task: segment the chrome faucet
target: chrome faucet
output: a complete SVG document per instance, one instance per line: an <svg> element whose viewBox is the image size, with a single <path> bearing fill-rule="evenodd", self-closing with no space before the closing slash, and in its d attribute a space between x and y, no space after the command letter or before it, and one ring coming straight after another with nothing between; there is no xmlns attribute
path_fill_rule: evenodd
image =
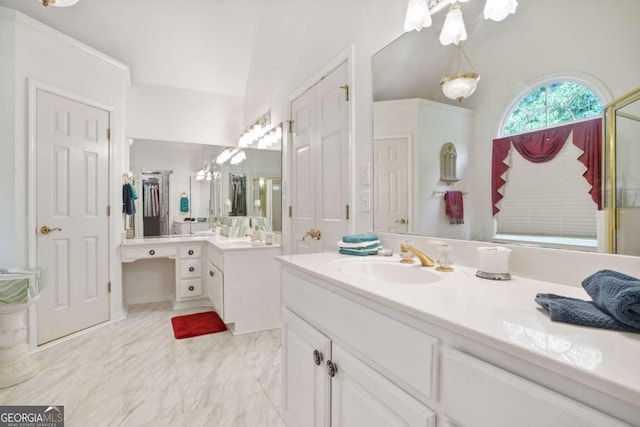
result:
<svg viewBox="0 0 640 427"><path fill-rule="evenodd" d="M435 267L435 262L421 251L411 246L405 244L401 244L400 248L402 252L410 252L416 255L420 260L423 267Z"/></svg>

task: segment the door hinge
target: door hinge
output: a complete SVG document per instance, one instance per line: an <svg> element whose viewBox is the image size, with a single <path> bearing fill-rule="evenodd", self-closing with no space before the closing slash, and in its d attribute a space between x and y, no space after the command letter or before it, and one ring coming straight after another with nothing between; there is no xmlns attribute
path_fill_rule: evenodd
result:
<svg viewBox="0 0 640 427"><path fill-rule="evenodd" d="M288 126L288 132L291 133L293 132L293 123L295 123L291 120L289 120L288 122L287 120Z"/></svg>
<svg viewBox="0 0 640 427"><path fill-rule="evenodd" d="M111 214L111 206L107 206L107 216L110 216Z"/></svg>
<svg viewBox="0 0 640 427"><path fill-rule="evenodd" d="M111 136L111 132L110 128L107 128L106 130L107 136L107 140L109 140L110 142Z"/></svg>
<svg viewBox="0 0 640 427"><path fill-rule="evenodd" d="M288 211L289 218L290 217L292 217L292 206L289 206Z"/></svg>
<svg viewBox="0 0 640 427"><path fill-rule="evenodd" d="M343 89L345 92L345 99L348 103L349 99L349 85L347 84L340 86L340 89Z"/></svg>
<svg viewBox="0 0 640 427"><path fill-rule="evenodd" d="M350 207L348 203L346 206L346 219L349 220L350 214Z"/></svg>
<svg viewBox="0 0 640 427"><path fill-rule="evenodd" d="M111 282L108 282L108 287L107 285L108 291L108 293L111 293Z"/></svg>

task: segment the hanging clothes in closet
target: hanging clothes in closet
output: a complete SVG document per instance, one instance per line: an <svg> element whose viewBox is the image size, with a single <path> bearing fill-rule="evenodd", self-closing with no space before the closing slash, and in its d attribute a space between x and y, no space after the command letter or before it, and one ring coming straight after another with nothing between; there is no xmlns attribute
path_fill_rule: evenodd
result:
<svg viewBox="0 0 640 427"><path fill-rule="evenodd" d="M232 174L231 185L231 190L232 210L231 215L240 216L247 216L246 203L246 178L244 175Z"/></svg>
<svg viewBox="0 0 640 427"><path fill-rule="evenodd" d="M158 217L160 213L160 199L159 184L157 180L154 179L150 179L146 181L145 180L143 190L144 191L143 198L143 215L146 217Z"/></svg>
<svg viewBox="0 0 640 427"><path fill-rule="evenodd" d="M154 178L149 178L143 182L143 236L157 236L161 234L160 225L160 184L158 180Z"/></svg>

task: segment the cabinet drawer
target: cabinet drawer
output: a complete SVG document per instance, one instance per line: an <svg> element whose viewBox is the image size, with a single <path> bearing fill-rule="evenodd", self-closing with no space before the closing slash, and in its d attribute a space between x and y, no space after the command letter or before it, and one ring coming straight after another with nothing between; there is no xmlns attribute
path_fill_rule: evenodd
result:
<svg viewBox="0 0 640 427"><path fill-rule="evenodd" d="M186 245L184 246L180 246L179 249L180 258L200 258L201 256L201 245Z"/></svg>
<svg viewBox="0 0 640 427"><path fill-rule="evenodd" d="M410 393L419 400L425 403L436 399L435 393L437 380L437 358L439 341L435 338L353 301L329 291L289 272L284 272L282 285L284 305L314 325L328 331L332 339L337 338L356 350L365 362Z"/></svg>
<svg viewBox="0 0 640 427"><path fill-rule="evenodd" d="M453 350L446 350L443 355L442 378L442 401L448 425L459 427L472 426L510 427L519 426L573 427L616 427L629 426L596 410L555 392L466 354Z"/></svg>
<svg viewBox="0 0 640 427"><path fill-rule="evenodd" d="M178 297L182 299L185 298L202 297L202 283L201 279L192 279L190 280L181 280L178 289Z"/></svg>
<svg viewBox="0 0 640 427"><path fill-rule="evenodd" d="M143 246L139 247L122 247L122 257L123 261L134 261L139 259L162 258L176 258L176 250L175 246Z"/></svg>
<svg viewBox="0 0 640 427"><path fill-rule="evenodd" d="M180 278L195 278L201 276L201 259L184 259L180 261Z"/></svg>

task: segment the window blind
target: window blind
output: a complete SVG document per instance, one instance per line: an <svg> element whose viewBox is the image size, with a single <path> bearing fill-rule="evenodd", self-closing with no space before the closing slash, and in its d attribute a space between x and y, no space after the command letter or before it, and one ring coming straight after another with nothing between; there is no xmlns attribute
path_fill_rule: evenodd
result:
<svg viewBox="0 0 640 427"><path fill-rule="evenodd" d="M508 161L510 166L506 174L506 183L500 191L504 197L499 203L500 211L496 216L498 234L515 234L591 238L596 238L596 215L597 207L589 194L590 186L582 176L586 169L577 159L583 152L572 143L572 132L560 152L551 161L543 163L532 163L526 160L514 149L510 150Z"/></svg>

